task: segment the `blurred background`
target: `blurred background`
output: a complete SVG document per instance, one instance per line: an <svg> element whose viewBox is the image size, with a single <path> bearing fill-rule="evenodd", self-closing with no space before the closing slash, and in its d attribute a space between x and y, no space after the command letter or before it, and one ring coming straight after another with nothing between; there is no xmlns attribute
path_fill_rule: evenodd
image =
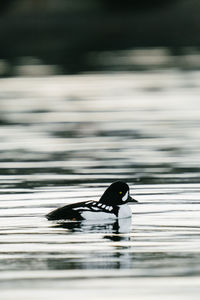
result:
<svg viewBox="0 0 200 300"><path fill-rule="evenodd" d="M200 2L196 0L154 0L150 1L144 0L127 0L123 1L115 0L75 0L2 0L0 6L0 76L6 76L20 74L27 75L41 73L65 74L106 69L128 70L142 68L149 64L165 66L171 66L175 64L181 67L190 67L199 68L200 24L199 20ZM165 47L165 51L160 54L147 50L153 47ZM143 48L142 53L138 52L138 48Z"/></svg>

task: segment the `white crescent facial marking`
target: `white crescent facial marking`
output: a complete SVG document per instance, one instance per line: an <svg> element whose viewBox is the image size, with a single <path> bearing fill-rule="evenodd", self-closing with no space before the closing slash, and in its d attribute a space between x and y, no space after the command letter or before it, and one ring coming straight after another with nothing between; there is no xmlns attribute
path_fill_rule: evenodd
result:
<svg viewBox="0 0 200 300"><path fill-rule="evenodd" d="M126 201L128 198L129 193L128 190L124 196L123 195L122 201Z"/></svg>

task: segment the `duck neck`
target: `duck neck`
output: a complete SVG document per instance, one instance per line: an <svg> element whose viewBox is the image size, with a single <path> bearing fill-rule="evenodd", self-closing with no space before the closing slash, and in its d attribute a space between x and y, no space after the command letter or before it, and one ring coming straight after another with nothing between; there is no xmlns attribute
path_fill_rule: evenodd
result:
<svg viewBox="0 0 200 300"><path fill-rule="evenodd" d="M113 202L113 199L109 197L105 194L103 194L99 201L100 202L108 206L112 206L116 205L115 202L114 200Z"/></svg>

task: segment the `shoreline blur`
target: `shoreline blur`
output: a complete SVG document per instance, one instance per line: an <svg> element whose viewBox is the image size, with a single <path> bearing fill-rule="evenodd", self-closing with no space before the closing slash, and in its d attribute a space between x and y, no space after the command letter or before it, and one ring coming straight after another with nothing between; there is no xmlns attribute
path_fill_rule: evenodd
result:
<svg viewBox="0 0 200 300"><path fill-rule="evenodd" d="M123 1L123 4L118 1L90 0L84 1L84 6L82 1L62 0L55 1L49 0L44 1L38 0L15 0L11 1L1 1L0 8L0 76L15 76L16 68L27 69L27 65L32 65L32 72L47 74L49 72L55 74L74 74L91 71L101 71L105 66L104 58L107 62L111 56L123 56L123 52L137 52L141 49L146 52L145 56L152 57L151 48L162 49L168 52L169 56L181 61L181 65L188 66L188 58L194 68L199 68L199 63L194 62L194 56L199 55L200 39L200 25L199 20L200 2L195 0L188 1L184 0L167 1L162 2L155 0L150 2L145 0L139 1ZM137 54L134 54L133 59L137 60ZM40 72L38 65L42 66ZM186 64L184 61L186 55ZM137 71L137 62L135 67Z"/></svg>

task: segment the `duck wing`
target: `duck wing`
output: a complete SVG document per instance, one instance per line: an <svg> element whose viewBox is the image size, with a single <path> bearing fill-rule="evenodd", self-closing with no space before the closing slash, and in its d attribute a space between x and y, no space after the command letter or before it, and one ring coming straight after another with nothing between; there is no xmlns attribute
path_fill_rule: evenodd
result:
<svg viewBox="0 0 200 300"><path fill-rule="evenodd" d="M82 220L85 219L81 216L81 212L86 211L91 211L92 208L95 202L96 201L83 201L85 202L81 202L67 205L56 209L46 215L46 218L49 220Z"/></svg>

